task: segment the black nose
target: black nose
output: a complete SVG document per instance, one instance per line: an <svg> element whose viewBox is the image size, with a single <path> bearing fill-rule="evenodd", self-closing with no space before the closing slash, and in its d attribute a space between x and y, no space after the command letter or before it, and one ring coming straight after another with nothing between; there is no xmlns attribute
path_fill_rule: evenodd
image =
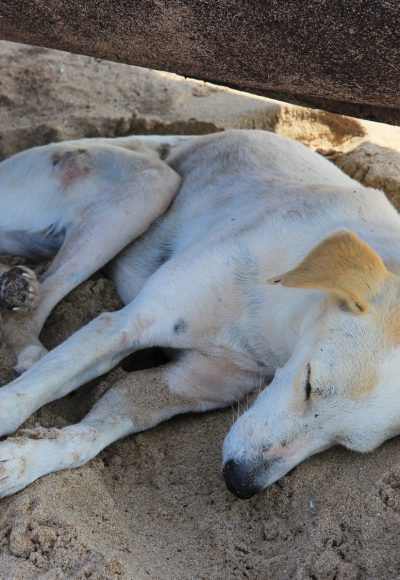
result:
<svg viewBox="0 0 400 580"><path fill-rule="evenodd" d="M244 463L240 463L232 459L225 463L223 470L223 474L226 485L230 492L240 499L248 499L252 497L262 489L260 486L254 483L254 469Z"/></svg>

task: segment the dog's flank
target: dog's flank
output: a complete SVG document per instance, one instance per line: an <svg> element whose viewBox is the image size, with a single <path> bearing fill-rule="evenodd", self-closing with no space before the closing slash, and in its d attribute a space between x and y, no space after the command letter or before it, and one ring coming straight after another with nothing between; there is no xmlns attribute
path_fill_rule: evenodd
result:
<svg viewBox="0 0 400 580"><path fill-rule="evenodd" d="M41 281L40 298L31 312L13 311L5 319L5 335L18 357L17 369L25 374L0 390L0 435L11 434L33 411L111 369L128 354L147 347L166 347L178 355L165 367L132 373L112 387L79 424L57 430L50 439L39 432L0 443L0 495L12 494L48 472L80 466L117 438L149 428L179 413L213 409L234 403L275 374L274 380L236 421L224 441L223 462L227 485L239 497L249 497L285 474L306 457L340 442L352 449L368 451L400 432L398 374L400 363L399 325L400 281L400 217L381 192L362 187L324 159L296 142L263 131L231 131L202 137L135 137L111 140L86 140L45 146L18 155L0 165L0 194L2 201L0 250L9 248L15 232L57 232L63 235L62 246ZM52 307L73 288L105 264L126 306L120 312L104 313L48 354L37 337ZM29 236L21 244L29 252Z"/></svg>

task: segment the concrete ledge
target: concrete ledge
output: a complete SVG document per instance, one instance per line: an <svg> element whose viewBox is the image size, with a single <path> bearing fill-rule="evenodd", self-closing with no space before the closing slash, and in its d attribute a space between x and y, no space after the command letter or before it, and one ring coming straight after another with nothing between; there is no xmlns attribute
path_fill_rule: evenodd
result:
<svg viewBox="0 0 400 580"><path fill-rule="evenodd" d="M0 0L0 38L70 51L126 63L173 72L221 84L262 95L343 114L400 125L400 42L398 30L400 7L398 0L372 0L347 2L343 0L311 0L307 2L268 0L101 0L86 2L79 0Z"/></svg>

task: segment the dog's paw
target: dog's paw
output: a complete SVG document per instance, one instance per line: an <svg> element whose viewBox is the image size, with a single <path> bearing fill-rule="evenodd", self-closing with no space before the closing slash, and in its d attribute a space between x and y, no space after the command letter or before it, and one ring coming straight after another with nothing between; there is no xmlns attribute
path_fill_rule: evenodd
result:
<svg viewBox="0 0 400 580"><path fill-rule="evenodd" d="M23 309L28 310L35 306L38 300L40 291L39 283L34 272L25 266L16 266L5 272L0 278L0 305L4 308L11 310Z"/></svg>
<svg viewBox="0 0 400 580"><path fill-rule="evenodd" d="M0 444L0 497L11 495L23 489L39 478L53 471L56 471L58 466L58 459L57 455L58 447L55 445L56 429L49 439L38 429L38 437L29 432L27 437L20 437L10 438Z"/></svg>
<svg viewBox="0 0 400 580"><path fill-rule="evenodd" d="M0 497L11 495L21 490L31 483L40 476L34 468L34 457L36 454L32 452L30 441L20 441L19 438L7 440L0 444Z"/></svg>
<svg viewBox="0 0 400 580"><path fill-rule="evenodd" d="M30 345L25 348L17 357L17 363L13 369L18 377L30 368L44 356L49 352L41 345Z"/></svg>
<svg viewBox="0 0 400 580"><path fill-rule="evenodd" d="M23 489L36 480L48 474L68 468L72 469L81 466L97 454L98 448L96 444L96 429L89 426L71 426L64 429L38 427L21 430L21 435L14 437L10 437L0 444L0 498L14 494Z"/></svg>

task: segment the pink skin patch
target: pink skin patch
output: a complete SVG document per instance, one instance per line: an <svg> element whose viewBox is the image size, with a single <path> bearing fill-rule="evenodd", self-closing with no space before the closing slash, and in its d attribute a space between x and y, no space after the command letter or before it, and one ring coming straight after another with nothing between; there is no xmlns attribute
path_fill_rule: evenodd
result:
<svg viewBox="0 0 400 580"><path fill-rule="evenodd" d="M55 173L61 184L63 189L67 189L77 181L81 179L89 176L93 169L89 163L89 156L86 150L82 149L79 149L74 151L70 151L60 154L54 154L51 158L51 162L55 169Z"/></svg>

